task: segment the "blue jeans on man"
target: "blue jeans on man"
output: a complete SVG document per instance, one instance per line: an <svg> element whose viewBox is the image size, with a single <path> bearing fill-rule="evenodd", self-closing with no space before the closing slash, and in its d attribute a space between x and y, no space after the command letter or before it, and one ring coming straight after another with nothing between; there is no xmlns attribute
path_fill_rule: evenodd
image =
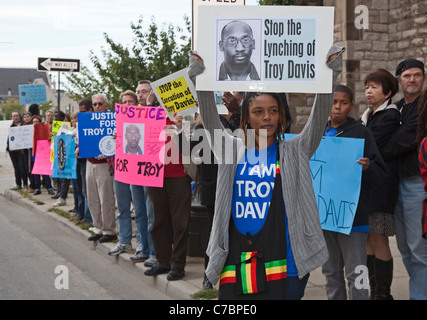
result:
<svg viewBox="0 0 427 320"><path fill-rule="evenodd" d="M421 224L422 206L423 200L427 197L427 193L424 190L424 183L421 176L405 178L401 180L399 186L399 192L395 212L395 228L397 245L401 255L404 264L410 277L409 283L410 299L419 300L427 300L427 240L422 238Z"/></svg>

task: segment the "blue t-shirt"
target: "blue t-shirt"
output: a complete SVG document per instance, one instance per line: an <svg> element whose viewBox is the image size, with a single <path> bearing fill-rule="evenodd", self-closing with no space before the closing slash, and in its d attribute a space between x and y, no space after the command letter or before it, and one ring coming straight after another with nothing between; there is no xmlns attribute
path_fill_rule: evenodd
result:
<svg viewBox="0 0 427 320"><path fill-rule="evenodd" d="M275 142L265 151L260 153L254 148L247 150L245 155L242 159L237 168L234 186L232 202L232 215L234 223L237 229L241 234L254 236L260 232L266 221L274 188L276 176L277 150L277 143ZM285 216L287 247L287 273L288 277L297 276L297 272L292 253L287 226L286 210L284 211Z"/></svg>

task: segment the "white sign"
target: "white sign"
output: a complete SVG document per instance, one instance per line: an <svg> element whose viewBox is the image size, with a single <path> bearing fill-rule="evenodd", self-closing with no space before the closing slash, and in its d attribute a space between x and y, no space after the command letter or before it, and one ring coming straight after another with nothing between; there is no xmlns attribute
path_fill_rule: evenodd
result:
<svg viewBox="0 0 427 320"><path fill-rule="evenodd" d="M4 121L0 121L0 152L2 152L6 151L8 135L9 133L9 128L12 123L12 120L2 120Z"/></svg>
<svg viewBox="0 0 427 320"><path fill-rule="evenodd" d="M33 141L34 125L23 125L25 126L20 126L10 127L9 130L9 150L14 150L29 149L33 147Z"/></svg>
<svg viewBox="0 0 427 320"><path fill-rule="evenodd" d="M226 8L222 6L199 6L198 38L198 52L204 60L206 68L205 72L197 78L197 90L207 91L256 91L318 93L330 93L332 89L332 70L326 66L327 54L333 44L334 26L334 7L261 6L230 6Z"/></svg>
<svg viewBox="0 0 427 320"><path fill-rule="evenodd" d="M192 10L193 15L192 24L192 46L193 50L197 50L197 36L198 14L198 10L199 6L206 5L245 5L245 0L194 0L192 1L193 7L193 12Z"/></svg>

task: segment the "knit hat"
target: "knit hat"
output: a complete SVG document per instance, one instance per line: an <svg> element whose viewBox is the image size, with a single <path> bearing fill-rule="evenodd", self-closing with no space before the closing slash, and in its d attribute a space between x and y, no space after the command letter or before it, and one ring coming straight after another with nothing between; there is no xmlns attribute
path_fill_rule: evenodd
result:
<svg viewBox="0 0 427 320"><path fill-rule="evenodd" d="M408 59L406 60L405 60L400 63L399 64L396 70L396 74L397 78L399 76L405 71L412 68L418 68L422 69L424 75L425 71L424 66L424 63L418 60L414 59Z"/></svg>

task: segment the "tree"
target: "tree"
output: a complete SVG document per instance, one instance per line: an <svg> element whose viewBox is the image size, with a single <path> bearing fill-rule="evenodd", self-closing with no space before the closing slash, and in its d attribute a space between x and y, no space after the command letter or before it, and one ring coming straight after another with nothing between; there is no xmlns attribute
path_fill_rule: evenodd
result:
<svg viewBox="0 0 427 320"><path fill-rule="evenodd" d="M131 28L134 35L133 43L131 48L115 42L106 32L104 36L109 48L102 48L102 58L97 57L92 50L90 54L90 59L93 65L95 75L87 66L82 66L80 73L67 75L68 84L67 89L76 101L86 98L90 98L94 93L102 93L106 94L112 105L119 100L119 94L129 89L134 90L139 80L148 80L155 81L188 66L188 52L191 48L191 25L188 17L184 17L186 29L169 25L160 30L152 18L148 31L144 32L142 15L137 24L131 23Z"/></svg>

